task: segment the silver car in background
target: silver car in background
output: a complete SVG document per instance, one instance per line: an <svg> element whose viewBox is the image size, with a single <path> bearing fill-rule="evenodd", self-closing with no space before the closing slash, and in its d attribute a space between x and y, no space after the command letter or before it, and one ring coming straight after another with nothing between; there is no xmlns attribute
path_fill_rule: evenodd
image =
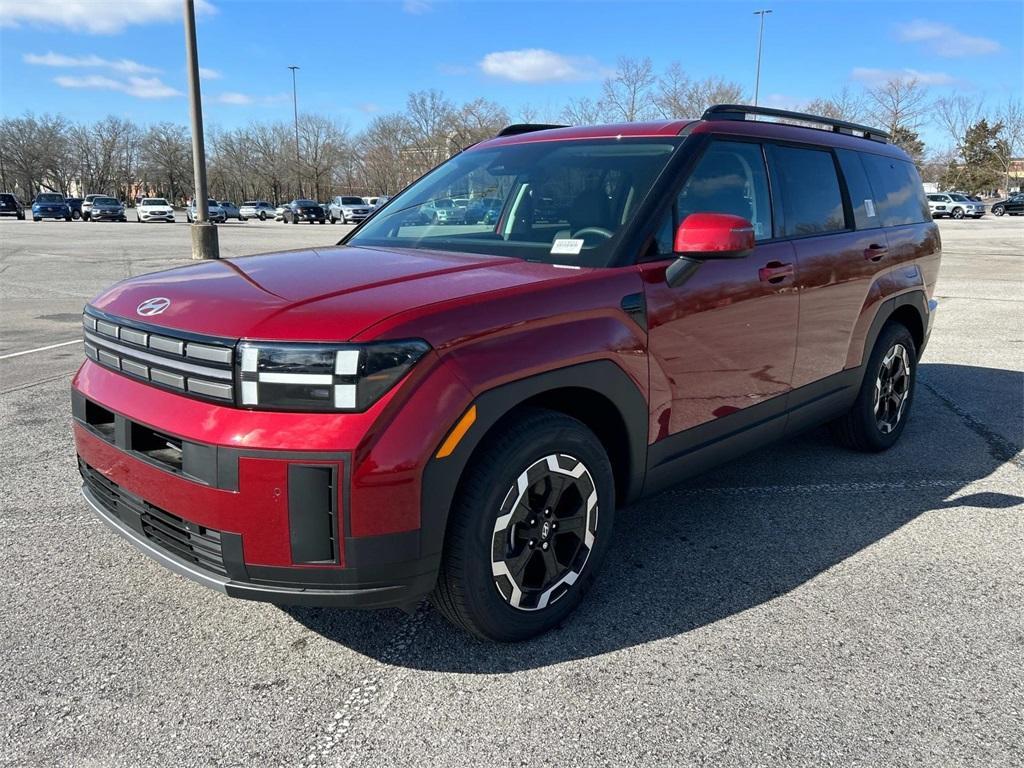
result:
<svg viewBox="0 0 1024 768"><path fill-rule="evenodd" d="M276 215L275 206L265 201L244 201L240 207L239 211L243 220L254 218L264 221L267 219L274 219Z"/></svg>
<svg viewBox="0 0 1024 768"><path fill-rule="evenodd" d="M227 219L224 211L216 200L208 199L208 209L209 221L213 223L224 223ZM196 211L195 200L189 202L186 208L186 218L189 223L193 223L196 219L197 213Z"/></svg>
<svg viewBox="0 0 1024 768"><path fill-rule="evenodd" d="M337 196L332 199L328 209L328 217L332 224L338 221L345 223L359 223L369 216L373 208L365 202L363 198L355 196Z"/></svg>
<svg viewBox="0 0 1024 768"><path fill-rule="evenodd" d="M160 221L174 223L175 219L173 209L167 201L163 198L143 198L139 203L136 208L137 221L141 223Z"/></svg>
<svg viewBox="0 0 1024 768"><path fill-rule="evenodd" d="M933 217L947 216L956 219L962 219L968 216L977 219L985 215L985 205L980 202L973 201L961 194L955 193L932 193L927 195L929 207Z"/></svg>
<svg viewBox="0 0 1024 768"><path fill-rule="evenodd" d="M219 201L218 205L224 211L225 219L236 219L239 221L246 221L246 217L241 214L239 207L230 201Z"/></svg>

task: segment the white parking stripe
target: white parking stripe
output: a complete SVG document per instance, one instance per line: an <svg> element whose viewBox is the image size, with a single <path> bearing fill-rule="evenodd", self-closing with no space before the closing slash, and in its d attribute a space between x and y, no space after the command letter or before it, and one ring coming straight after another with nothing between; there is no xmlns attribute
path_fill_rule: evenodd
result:
<svg viewBox="0 0 1024 768"><path fill-rule="evenodd" d="M82 343L81 339L75 339L75 340L58 343L28 350L0 355L0 359L6 359L34 353L75 344L79 344Z"/></svg>

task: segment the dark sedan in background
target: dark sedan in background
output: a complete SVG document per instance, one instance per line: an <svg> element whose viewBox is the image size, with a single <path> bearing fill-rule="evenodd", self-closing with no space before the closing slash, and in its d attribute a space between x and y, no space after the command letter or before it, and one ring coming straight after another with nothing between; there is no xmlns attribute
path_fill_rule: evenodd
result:
<svg viewBox="0 0 1024 768"><path fill-rule="evenodd" d="M15 216L19 220L25 220L25 215L24 208L19 200L12 193L0 193L0 216Z"/></svg>
<svg viewBox="0 0 1024 768"><path fill-rule="evenodd" d="M1001 216L1005 214L1014 215L1019 215L1024 214L1024 193L1017 193L1005 199L993 202L990 207L991 212L996 216Z"/></svg>
<svg viewBox="0 0 1024 768"><path fill-rule="evenodd" d="M286 223L297 224L301 221L316 222L321 224L325 224L327 219L326 213L323 207L315 201L306 199L295 199L286 205L283 214L283 221Z"/></svg>
<svg viewBox="0 0 1024 768"><path fill-rule="evenodd" d="M124 205L119 201L112 197L101 196L93 199L90 214L90 221L98 221L107 220L127 222Z"/></svg>

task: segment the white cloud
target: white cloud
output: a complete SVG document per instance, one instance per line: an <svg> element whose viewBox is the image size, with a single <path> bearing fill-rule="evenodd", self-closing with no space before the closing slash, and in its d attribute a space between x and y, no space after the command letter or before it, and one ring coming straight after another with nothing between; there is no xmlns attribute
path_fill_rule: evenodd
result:
<svg viewBox="0 0 1024 768"><path fill-rule="evenodd" d="M229 106L256 106L267 107L277 105L291 100L291 95L283 93L271 95L257 96L239 92L226 91L219 94L203 98L211 103Z"/></svg>
<svg viewBox="0 0 1024 768"><path fill-rule="evenodd" d="M918 19L908 23L897 25L897 34L900 41L909 42L924 43L929 50L941 56L951 58L983 55L997 52L1002 48L998 42L989 38L964 34L948 24L922 19Z"/></svg>
<svg viewBox="0 0 1024 768"><path fill-rule="evenodd" d="M101 75L88 75L84 76L58 76L53 81L63 88L76 89L94 89L118 91L142 99L156 99L180 96L181 92L163 82L158 78L129 77L124 81Z"/></svg>
<svg viewBox="0 0 1024 768"><path fill-rule="evenodd" d="M357 105L357 109L361 112L367 114L371 114L379 112L381 108L379 105L373 102L365 102Z"/></svg>
<svg viewBox="0 0 1024 768"><path fill-rule="evenodd" d="M214 80L222 78L222 74L219 70L203 67L199 67L199 75L202 80Z"/></svg>
<svg viewBox="0 0 1024 768"><path fill-rule="evenodd" d="M214 101L220 104L242 106L251 105L253 102L253 98L247 94L236 92L225 92L214 97Z"/></svg>
<svg viewBox="0 0 1024 768"><path fill-rule="evenodd" d="M915 79L923 85L936 86L951 85L958 82L957 78L947 73L941 72L924 72L908 68L899 70L895 69L885 69L862 67L855 67L851 74L853 78L871 85L878 85L883 84L888 80L900 78L909 79Z"/></svg>
<svg viewBox="0 0 1024 768"><path fill-rule="evenodd" d="M164 22L176 22L181 24L183 19L182 4L177 0L143 0L98 2L94 0L0 0L0 27L18 27L24 24L66 28L74 31L95 34L117 34L130 25L141 25ZM207 0L195 0L197 15L217 12L215 7Z"/></svg>
<svg viewBox="0 0 1024 768"><path fill-rule="evenodd" d="M404 0L403 5L403 12L414 15L420 15L431 12L433 8L431 0Z"/></svg>
<svg viewBox="0 0 1024 768"><path fill-rule="evenodd" d="M127 74L145 74L159 72L159 69L127 59L110 60L95 55L75 56L60 54L51 51L44 54L24 54L23 59L26 63L39 66L71 68L104 68Z"/></svg>
<svg viewBox="0 0 1024 768"><path fill-rule="evenodd" d="M479 63L480 69L487 75L512 81L534 83L552 81L576 81L596 78L603 74L601 68L593 58L567 56L543 49L523 49L488 53Z"/></svg>

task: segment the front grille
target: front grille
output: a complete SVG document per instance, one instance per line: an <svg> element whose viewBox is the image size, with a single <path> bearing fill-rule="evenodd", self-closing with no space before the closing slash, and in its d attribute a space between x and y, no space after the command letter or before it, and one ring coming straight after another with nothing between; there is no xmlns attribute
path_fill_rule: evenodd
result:
<svg viewBox="0 0 1024 768"><path fill-rule="evenodd" d="M204 569L220 575L227 575L223 556L221 531L201 526L169 513L128 492L79 459L79 468L85 484L98 504L106 511L146 537L150 542L177 557Z"/></svg>
<svg viewBox="0 0 1024 768"><path fill-rule="evenodd" d="M225 403L234 403L233 363L234 341L179 334L161 327L157 333L149 326L87 310L83 316L85 353L88 358L103 366L151 384L202 399Z"/></svg>

